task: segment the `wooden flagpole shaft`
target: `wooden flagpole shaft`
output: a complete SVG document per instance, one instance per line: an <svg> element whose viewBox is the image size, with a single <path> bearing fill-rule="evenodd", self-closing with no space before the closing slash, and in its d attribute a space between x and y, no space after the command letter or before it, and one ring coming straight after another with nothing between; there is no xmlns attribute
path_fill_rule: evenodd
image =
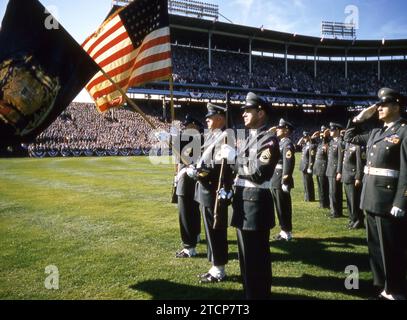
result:
<svg viewBox="0 0 407 320"><path fill-rule="evenodd" d="M121 94L125 100L129 103L132 108L136 110L142 117L153 129L157 129L157 127L149 120L144 112L132 101L118 84L101 68L99 66L99 68L102 73L113 85Z"/></svg>
<svg viewBox="0 0 407 320"><path fill-rule="evenodd" d="M171 75L169 80L170 90L170 100L171 118L171 123L173 123L175 119L174 101L173 97L174 87L173 76Z"/></svg>
<svg viewBox="0 0 407 320"><path fill-rule="evenodd" d="M144 112L132 101L118 84L100 67L99 68L102 73L113 85L122 95L126 101L130 104L133 109L140 114L143 119L155 130L158 128L149 120ZM168 141L168 146L175 154L185 165L189 165L188 161L181 155L176 148L173 148L171 141Z"/></svg>

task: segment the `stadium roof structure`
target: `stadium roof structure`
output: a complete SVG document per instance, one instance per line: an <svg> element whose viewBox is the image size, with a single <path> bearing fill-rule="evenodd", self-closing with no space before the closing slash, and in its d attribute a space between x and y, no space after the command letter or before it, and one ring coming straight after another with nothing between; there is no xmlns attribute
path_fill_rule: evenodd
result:
<svg viewBox="0 0 407 320"><path fill-rule="evenodd" d="M245 52L249 53L249 43L251 42L251 51L267 52L281 54L285 54L287 49L288 54L295 55L313 56L338 57L350 56L359 57L396 56L407 56L407 39L393 40L341 40L307 36L262 29L211 20L199 19L185 16L175 15L170 15L170 22L172 42L176 41L181 44L190 44L194 46L207 47L209 34L212 34L211 39L211 48Z"/></svg>

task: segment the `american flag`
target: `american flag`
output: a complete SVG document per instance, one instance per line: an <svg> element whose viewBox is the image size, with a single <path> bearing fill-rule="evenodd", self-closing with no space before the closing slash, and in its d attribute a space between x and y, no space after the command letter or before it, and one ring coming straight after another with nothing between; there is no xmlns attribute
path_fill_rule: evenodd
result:
<svg viewBox="0 0 407 320"><path fill-rule="evenodd" d="M113 80L126 92L129 87L136 86L156 80L168 79L172 72L171 49L167 0L134 0L132 3L109 16L96 32L86 39L82 45L84 49ZM110 108L122 105L124 101L121 94L100 71L85 87L94 100L99 111L104 112Z"/></svg>

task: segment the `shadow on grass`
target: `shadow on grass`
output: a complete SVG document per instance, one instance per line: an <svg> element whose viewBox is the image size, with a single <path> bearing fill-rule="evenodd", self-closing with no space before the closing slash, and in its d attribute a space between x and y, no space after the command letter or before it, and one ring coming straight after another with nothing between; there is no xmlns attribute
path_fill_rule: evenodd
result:
<svg viewBox="0 0 407 320"><path fill-rule="evenodd" d="M317 276L305 274L298 278L284 277L273 277L273 285L281 287L297 288L299 289L310 290L318 292L322 292L341 293L356 297L362 298L366 298L372 296L372 292L375 290L373 286L372 281L368 280L359 279L358 289L354 289L350 290L346 289L345 284L345 274L343 278L321 276Z"/></svg>
<svg viewBox="0 0 407 320"><path fill-rule="evenodd" d="M345 276L344 272L346 267L351 265L358 266L359 272L370 271L368 253L355 252L355 246L359 246L364 245L366 240L354 237L345 237L343 238L299 238L289 242L283 241L273 241L270 243L271 249L277 248L287 253L272 253L272 261L293 262L300 262L309 265L311 265L336 272L341 272Z"/></svg>
<svg viewBox="0 0 407 320"><path fill-rule="evenodd" d="M244 300L243 290L225 289L219 288L219 284L213 284L199 285L195 286L176 283L166 280L156 279L158 280L148 280L129 286L130 289L144 292L150 294L153 300L214 300L212 299L221 300ZM315 298L302 295L294 295L278 293L272 293L272 299L281 300L315 300ZM238 278L240 277L236 276L234 277Z"/></svg>

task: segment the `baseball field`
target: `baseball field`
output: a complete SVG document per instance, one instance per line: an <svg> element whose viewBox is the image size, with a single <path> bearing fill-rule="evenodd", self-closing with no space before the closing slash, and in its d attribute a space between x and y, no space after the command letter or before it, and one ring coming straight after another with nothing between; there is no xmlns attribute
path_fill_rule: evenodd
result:
<svg viewBox="0 0 407 320"><path fill-rule="evenodd" d="M206 272L210 266L207 260L203 227L201 235L203 241L197 246L198 256L190 259L175 259L175 253L180 247L177 206L169 202L174 166L170 164L152 164L148 157L82 157L78 158L0 159L0 299L243 299L235 230L231 226L228 231L230 260L226 270L228 277L223 283L199 285L197 275ZM369 294L371 280L364 230L346 230L347 218L329 219L326 210L319 209L318 203L303 202L303 191L300 171L295 169L295 188L292 192L294 240L289 242L270 241L273 264L273 299L365 299ZM272 230L272 237L280 231L278 226ZM344 271L352 265L350 275Z"/></svg>

